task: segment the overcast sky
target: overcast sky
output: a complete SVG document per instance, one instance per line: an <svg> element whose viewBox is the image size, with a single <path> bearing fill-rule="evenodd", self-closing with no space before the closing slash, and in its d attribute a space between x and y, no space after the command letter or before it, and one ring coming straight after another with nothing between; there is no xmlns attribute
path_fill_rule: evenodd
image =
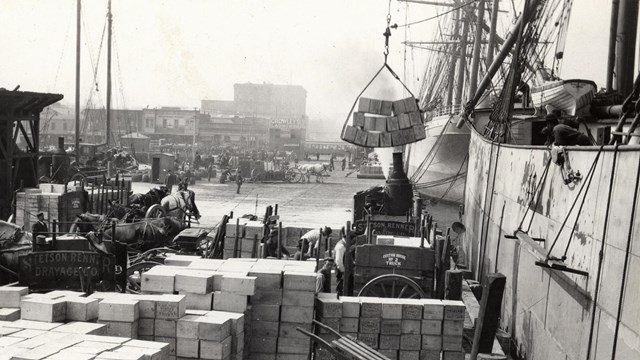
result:
<svg viewBox="0 0 640 360"><path fill-rule="evenodd" d="M113 0L114 28L114 108L134 108L165 106L199 107L201 99L232 100L234 83L248 82L302 85L308 92L307 109L312 118L336 118L337 124L342 121L355 97L382 63L383 37L388 0ZM0 30L3 47L0 63L1 87L11 89L20 84L22 90L58 92L65 95L64 104L73 105L75 84L75 0L0 0ZM564 78L591 78L600 84L604 83L610 0L577 0L574 5L563 71ZM92 88L93 74L91 63L96 61L106 14L107 0L85 0L83 6L82 86L81 105L85 105ZM409 51L404 62L404 47L399 43L405 39L404 29L393 32L390 63L402 77L405 72L409 87L417 93L426 53L420 50ZM423 5L408 5L392 1L392 24L423 19L445 10ZM94 95L95 106L103 106L106 92L106 38L100 60L98 83L99 95ZM411 26L406 35L408 41L428 40L435 22ZM400 86L387 78L383 85L398 93ZM502 0L503 7L511 9L511 0Z"/></svg>

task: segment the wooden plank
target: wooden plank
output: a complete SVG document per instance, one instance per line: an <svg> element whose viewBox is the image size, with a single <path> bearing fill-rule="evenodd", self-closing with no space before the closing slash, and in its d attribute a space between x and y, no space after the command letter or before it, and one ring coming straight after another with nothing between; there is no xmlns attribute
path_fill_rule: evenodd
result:
<svg viewBox="0 0 640 360"><path fill-rule="evenodd" d="M445 289L444 298L450 300L462 300L462 288L463 272L459 270L446 270L445 273Z"/></svg>
<svg viewBox="0 0 640 360"><path fill-rule="evenodd" d="M499 321L499 317L506 278L503 274L497 273L492 274L488 274L483 283L483 293L480 305L480 310L476 325L472 350L472 358L476 357L478 353L491 353L492 351L494 340Z"/></svg>

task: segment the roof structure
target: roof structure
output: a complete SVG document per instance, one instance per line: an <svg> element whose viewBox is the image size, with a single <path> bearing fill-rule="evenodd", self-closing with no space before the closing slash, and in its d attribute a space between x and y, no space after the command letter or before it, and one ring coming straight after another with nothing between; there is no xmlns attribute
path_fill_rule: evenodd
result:
<svg viewBox="0 0 640 360"><path fill-rule="evenodd" d="M4 120L5 117L38 115L45 107L61 100L64 96L60 94L29 92L15 91L11 91L4 89L0 89L0 120Z"/></svg>

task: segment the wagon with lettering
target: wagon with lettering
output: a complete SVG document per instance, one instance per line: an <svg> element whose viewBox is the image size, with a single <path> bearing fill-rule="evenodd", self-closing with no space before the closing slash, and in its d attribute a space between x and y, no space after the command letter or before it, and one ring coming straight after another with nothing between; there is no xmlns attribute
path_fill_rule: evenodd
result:
<svg viewBox="0 0 640 360"><path fill-rule="evenodd" d="M356 243L361 243L355 246L353 266L348 263L345 276L353 290L353 294L360 296L395 298L431 298L434 286L434 280L435 252L424 239L418 236L421 232L419 228L419 223L397 219L377 219L373 217L367 220L364 233ZM357 235L362 224L356 221L355 228Z"/></svg>

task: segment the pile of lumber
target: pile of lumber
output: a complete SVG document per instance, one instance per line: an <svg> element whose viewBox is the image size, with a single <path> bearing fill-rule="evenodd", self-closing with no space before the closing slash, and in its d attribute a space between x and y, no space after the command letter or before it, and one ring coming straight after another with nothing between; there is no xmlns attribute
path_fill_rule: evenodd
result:
<svg viewBox="0 0 640 360"><path fill-rule="evenodd" d="M416 99L412 97L395 101L376 100L363 97L359 99L358 110L352 114L352 125L346 126L342 136L343 140L356 145L367 147L388 147L409 144L424 139L426 136L423 117Z"/></svg>
<svg viewBox="0 0 640 360"><path fill-rule="evenodd" d="M466 308L462 301L456 301L428 299L401 299L358 297L343 297L339 299L329 296L319 296L317 300L317 317L319 321L345 336L355 339L378 351L390 359L410 360L414 359L437 360L435 359L453 360L464 359L465 355L462 348L464 321ZM325 349L319 348L316 353L317 359L331 359L331 354ZM325 331L320 334L329 342L335 339L335 335L329 334Z"/></svg>

